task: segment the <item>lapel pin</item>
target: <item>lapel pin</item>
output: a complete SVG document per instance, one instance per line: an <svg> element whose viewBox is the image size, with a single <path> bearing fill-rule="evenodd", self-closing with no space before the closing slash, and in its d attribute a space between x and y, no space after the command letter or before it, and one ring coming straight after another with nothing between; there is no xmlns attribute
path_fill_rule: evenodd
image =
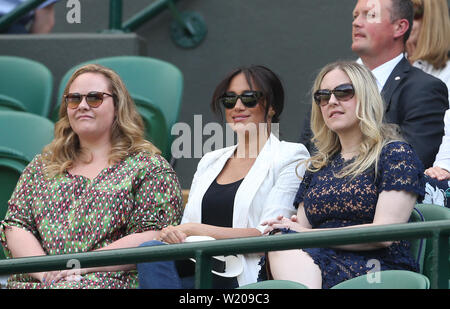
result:
<svg viewBox="0 0 450 309"><path fill-rule="evenodd" d="M397 81L401 79L400 76L398 76L394 78L396 79L394 80L398 80Z"/></svg>

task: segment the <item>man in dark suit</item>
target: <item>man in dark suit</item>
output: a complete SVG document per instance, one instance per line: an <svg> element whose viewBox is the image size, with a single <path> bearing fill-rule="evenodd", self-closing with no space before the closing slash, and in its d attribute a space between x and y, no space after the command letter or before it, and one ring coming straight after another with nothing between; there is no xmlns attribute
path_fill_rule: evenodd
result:
<svg viewBox="0 0 450 309"><path fill-rule="evenodd" d="M359 62L368 67L376 77L378 86L386 105L385 118L387 122L398 124L405 140L410 143L417 153L426 168L432 165L439 148L444 132L443 114L449 108L447 87L442 81L416 68L412 67L404 56L405 44L409 36L413 19L413 7L410 0L358 0L353 12L352 35L352 50L360 56ZM306 129L302 133L301 142L307 145L311 136L308 116L304 125Z"/></svg>

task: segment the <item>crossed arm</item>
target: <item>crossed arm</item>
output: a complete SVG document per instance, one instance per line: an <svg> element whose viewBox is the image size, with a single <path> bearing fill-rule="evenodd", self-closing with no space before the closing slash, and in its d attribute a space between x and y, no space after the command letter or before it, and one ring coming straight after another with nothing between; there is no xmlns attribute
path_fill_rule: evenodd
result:
<svg viewBox="0 0 450 309"><path fill-rule="evenodd" d="M368 224L355 225L346 227L331 229L313 229L306 216L303 203L300 203L297 214L290 218L286 218L281 216L263 223L267 227L263 234L267 234L274 229L288 228L295 231L300 232L343 229L347 228L393 224L406 223L409 219L415 203L417 196L411 193L403 191L382 191L379 196L376 208L375 216L373 222ZM383 242L346 245L335 247L344 250L373 250L387 247L391 245L393 241L387 241Z"/></svg>

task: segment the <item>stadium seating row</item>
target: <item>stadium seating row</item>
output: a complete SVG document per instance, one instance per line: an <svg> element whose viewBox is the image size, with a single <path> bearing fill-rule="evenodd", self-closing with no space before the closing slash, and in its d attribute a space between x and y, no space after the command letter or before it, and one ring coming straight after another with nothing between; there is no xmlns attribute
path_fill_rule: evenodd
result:
<svg viewBox="0 0 450 309"><path fill-rule="evenodd" d="M146 137L160 149L164 157L169 161L171 160L170 146L172 141L171 128L178 120L182 98L184 80L181 71L172 64L153 58L137 56L123 56L95 59L76 65L67 71L60 81L57 96L57 103L52 108L53 82L52 73L43 64L30 59L12 56L0 56L0 69L2 73L0 77L0 110L11 110L31 113L43 117L48 118L54 122L58 120L59 109L64 89L68 80L75 70L83 65L90 63L95 63L103 65L116 71L124 81L146 125Z"/></svg>

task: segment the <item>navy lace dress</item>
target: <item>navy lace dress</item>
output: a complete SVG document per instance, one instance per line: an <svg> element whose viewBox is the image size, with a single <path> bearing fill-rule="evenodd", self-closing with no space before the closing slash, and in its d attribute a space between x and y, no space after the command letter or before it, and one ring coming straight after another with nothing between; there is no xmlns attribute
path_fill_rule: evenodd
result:
<svg viewBox="0 0 450 309"><path fill-rule="evenodd" d="M334 156L329 165L314 173L307 172L300 186L295 199L294 206L298 207L299 203L303 202L306 215L313 228L335 228L363 224L372 223L379 194L383 191L395 190L412 192L420 196L424 196L424 185L422 165L417 156L408 144L401 142L392 142L384 147L380 157L377 176L374 180L374 169L369 170L354 179L334 177L334 174L352 161L344 161L340 154ZM397 241L387 248L365 251L351 251L327 248L312 248L304 249L313 259L320 268L322 273L322 288L329 288L341 282L366 273L374 268L372 259L376 259L382 270L407 270L418 271L418 265L410 254L408 241Z"/></svg>

